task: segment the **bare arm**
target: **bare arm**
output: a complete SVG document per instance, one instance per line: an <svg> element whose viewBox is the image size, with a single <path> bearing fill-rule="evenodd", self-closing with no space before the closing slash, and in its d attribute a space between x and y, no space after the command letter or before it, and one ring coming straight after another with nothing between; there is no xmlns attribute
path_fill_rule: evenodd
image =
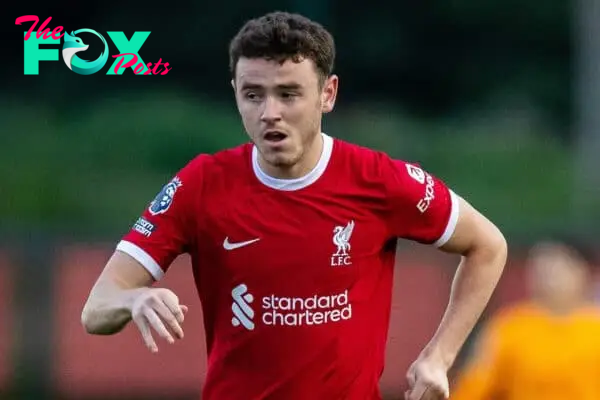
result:
<svg viewBox="0 0 600 400"><path fill-rule="evenodd" d="M499 229L464 200L459 198L459 214L457 224L452 237L441 247L443 251L461 255L462 259L454 278L449 303L438 329L431 340L411 366L407 374L409 389L405 394L406 400L429 400L448 399L450 394L447 373L454 362L458 353L484 310L502 274L507 256L507 244Z"/></svg>
<svg viewBox="0 0 600 400"><path fill-rule="evenodd" d="M154 280L148 271L132 257L120 251L114 252L92 289L82 312L82 323L88 333L105 335L117 333L122 330L131 319L131 310L136 297L145 289L154 283Z"/></svg>
<svg viewBox="0 0 600 400"><path fill-rule="evenodd" d="M152 336L151 329L170 343L184 335L181 327L187 307L179 304L179 298L169 289L151 286L162 277L175 259L186 251L195 234L195 221L193 217L196 213L199 179L202 175L201 164L203 158L198 157L188 163L162 188L126 234L125 233L117 245L116 250L109 260L95 283L83 308L81 317L82 323L88 333L109 335L119 332L131 321L135 323L149 349L154 352L158 350Z"/></svg>
<svg viewBox="0 0 600 400"><path fill-rule="evenodd" d="M92 289L82 312L82 323L88 333L102 335L114 334L120 331L133 319L136 324L146 344L151 351L156 352L157 348L150 331L150 326L162 337L171 343L175 342L172 334L177 338L183 338L183 332L180 325L183 321L187 307L179 304L177 296L168 289L149 287L154 283L154 279L148 271L132 257L117 250L110 259Z"/></svg>
<svg viewBox="0 0 600 400"><path fill-rule="evenodd" d="M448 369L452 365L459 351L484 310L500 278L504 268L507 256L507 245L504 237L496 226L461 198L459 206L459 217L455 231L450 240L442 247L442 251L463 255L454 278L449 303L440 325L434 336L423 352L423 356L432 357L442 362Z"/></svg>

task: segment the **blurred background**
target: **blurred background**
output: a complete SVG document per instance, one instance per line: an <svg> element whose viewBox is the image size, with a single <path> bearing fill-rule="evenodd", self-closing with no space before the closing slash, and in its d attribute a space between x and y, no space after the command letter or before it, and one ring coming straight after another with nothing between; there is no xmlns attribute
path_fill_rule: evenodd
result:
<svg viewBox="0 0 600 400"><path fill-rule="evenodd" d="M229 1L202 4L198 1L98 3L28 1L26 5L2 6L3 56L0 99L0 394L11 399L198 399L206 366L200 308L187 258L181 257L161 284L173 289L192 310L186 321L186 340L171 346L163 344L158 355L148 354L133 327L114 337L87 336L80 324L80 311L92 285L118 241L169 178L199 152L215 152L248 140L236 112L228 68L228 42L246 20L274 10L300 12L323 23L334 35L338 49L335 71L341 78L336 110L324 120L325 133L386 152L395 157L417 162L442 179L500 226L510 242L510 257L506 272L482 322L498 309L526 297L523 266L524 250L546 234L565 233L594 246L600 232L600 112L600 6L598 0L498 1L359 2L329 0ZM381 388L389 400L402 398L407 367L434 331L445 307L457 259L423 246L403 244L399 250L387 362ZM100 72L85 77L69 70L62 60L40 62L39 75L24 75L24 34L32 23L15 26L15 18L30 14L53 18L47 27L64 26L69 32L86 27L100 32L123 31L128 38L136 31L152 32L139 52L145 62L169 62L172 69L166 76L134 76L131 68L120 76L106 76L112 57ZM91 46L84 56L91 61L100 55L100 42L91 35L80 34ZM455 367L458 372L469 351L470 340ZM110 55L119 53L110 40Z"/></svg>

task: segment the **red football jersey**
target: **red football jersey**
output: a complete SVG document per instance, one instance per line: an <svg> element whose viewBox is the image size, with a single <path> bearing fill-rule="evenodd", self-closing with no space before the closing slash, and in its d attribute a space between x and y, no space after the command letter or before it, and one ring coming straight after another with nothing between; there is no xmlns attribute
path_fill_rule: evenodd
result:
<svg viewBox="0 0 600 400"><path fill-rule="evenodd" d="M318 165L304 177L291 180L273 179L261 170L257 160L257 151L251 143L210 155L200 155L184 167L163 189L117 247L137 259L158 281L177 256L186 251L191 256L195 280L203 309L208 351L208 370L203 395L204 400L310 399L314 400L353 399L357 400L380 399L379 380L382 373L390 312L396 241L401 238L439 246L445 243L453 233L458 217L458 198L445 184L416 165L391 159L385 154L323 135L324 149Z"/></svg>

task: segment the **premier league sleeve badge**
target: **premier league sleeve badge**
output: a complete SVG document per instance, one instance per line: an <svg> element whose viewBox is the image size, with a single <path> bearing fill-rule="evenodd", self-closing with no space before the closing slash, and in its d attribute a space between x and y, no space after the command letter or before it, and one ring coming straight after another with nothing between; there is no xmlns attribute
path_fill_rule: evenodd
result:
<svg viewBox="0 0 600 400"><path fill-rule="evenodd" d="M165 213L170 207L174 200L174 197L178 189L182 184L179 178L175 176L169 183L165 185L155 198L150 204L149 211L152 215L156 215Z"/></svg>

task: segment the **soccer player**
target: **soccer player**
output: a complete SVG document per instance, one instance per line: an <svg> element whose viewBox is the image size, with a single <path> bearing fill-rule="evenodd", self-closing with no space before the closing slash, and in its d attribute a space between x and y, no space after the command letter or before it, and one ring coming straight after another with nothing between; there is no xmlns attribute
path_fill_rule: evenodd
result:
<svg viewBox="0 0 600 400"><path fill-rule="evenodd" d="M230 43L230 64L235 101L251 142L210 155L202 153L188 163L168 182L120 242L92 290L81 317L87 331L94 334L115 334L133 319L150 351L158 351L153 332L171 343L183 337L182 324L187 309L169 289L151 287L166 273L174 258L185 252L191 256L195 280L204 313L209 367L202 396L205 400L312 399L380 399L378 381L383 371L397 239L412 240L464 256L455 278L448 308L437 331L408 372L408 400L446 399L449 394L447 371L490 298L504 267L507 249L504 237L497 227L438 179L419 166L391 158L384 153L333 138L321 130L322 116L334 109L339 79L332 71L336 52L331 34L320 25L298 14L275 12L247 22Z"/></svg>
<svg viewBox="0 0 600 400"><path fill-rule="evenodd" d="M594 258L587 249L573 242L549 241L534 246L527 263L527 280L531 297L500 311L487 325L482 336L477 339L476 352L460 375L452 396L452 400L559 400L568 399L587 400L600 399L600 307L591 301L592 278L591 267Z"/></svg>

